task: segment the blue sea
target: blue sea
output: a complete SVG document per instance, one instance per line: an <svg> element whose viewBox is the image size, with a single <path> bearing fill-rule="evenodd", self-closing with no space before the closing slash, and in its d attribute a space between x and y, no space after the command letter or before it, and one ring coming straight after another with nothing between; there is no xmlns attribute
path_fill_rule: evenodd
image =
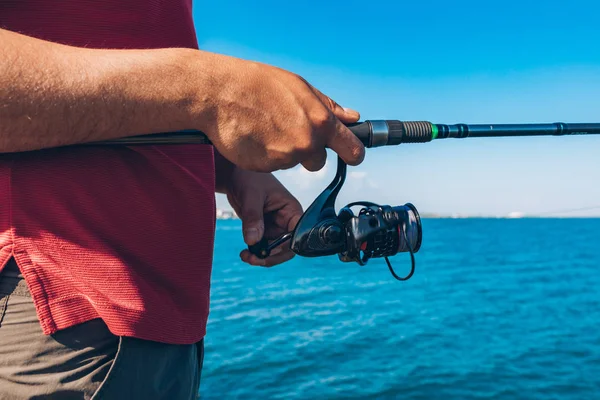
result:
<svg viewBox="0 0 600 400"><path fill-rule="evenodd" d="M210 314L201 390L204 399L600 399L600 219L424 219L423 245L416 257L416 273L411 280L402 283L392 278L383 260L373 260L366 266L338 262L337 257L311 259L297 257L285 264L269 269L244 265L238 258L243 245L240 221L218 221ZM400 254L391 259L398 273L409 272L409 255Z"/></svg>

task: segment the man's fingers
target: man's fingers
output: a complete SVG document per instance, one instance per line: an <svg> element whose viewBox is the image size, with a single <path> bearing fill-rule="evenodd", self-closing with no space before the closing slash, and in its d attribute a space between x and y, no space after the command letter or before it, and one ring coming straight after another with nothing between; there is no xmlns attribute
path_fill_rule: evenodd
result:
<svg viewBox="0 0 600 400"><path fill-rule="evenodd" d="M364 160L365 154L365 148L363 144L349 128L337 119L336 123L335 130L329 137L327 144L327 146L337 153L348 165L357 166Z"/></svg>
<svg viewBox="0 0 600 400"><path fill-rule="evenodd" d="M325 166L327 158L327 153L325 148L321 148L316 152L311 153L311 157L305 160L301 163L305 169L309 171L314 172L321 170Z"/></svg>
<svg viewBox="0 0 600 400"><path fill-rule="evenodd" d="M348 164L354 166L360 164L364 160L365 154L365 149L362 143L345 124L354 123L360 119L360 114L356 111L342 107L336 102L309 84L310 88L326 107L334 114L336 122L335 131L330 134L326 145L333 150Z"/></svg>
<svg viewBox="0 0 600 400"><path fill-rule="evenodd" d="M247 195L241 202L242 204L240 216L242 220L243 235L245 243L248 245L253 245L260 241L264 234L264 219L263 214L264 198L261 196L257 196Z"/></svg>

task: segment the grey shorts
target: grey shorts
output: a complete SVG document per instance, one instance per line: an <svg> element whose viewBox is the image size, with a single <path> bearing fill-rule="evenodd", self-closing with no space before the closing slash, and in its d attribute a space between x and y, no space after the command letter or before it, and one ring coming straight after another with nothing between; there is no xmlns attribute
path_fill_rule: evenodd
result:
<svg viewBox="0 0 600 400"><path fill-rule="evenodd" d="M12 259L0 274L0 399L18 400L23 399L128 399L198 399L204 347L203 342L193 345L172 345L113 335L99 318L50 335L43 335L28 288L15 263Z"/></svg>

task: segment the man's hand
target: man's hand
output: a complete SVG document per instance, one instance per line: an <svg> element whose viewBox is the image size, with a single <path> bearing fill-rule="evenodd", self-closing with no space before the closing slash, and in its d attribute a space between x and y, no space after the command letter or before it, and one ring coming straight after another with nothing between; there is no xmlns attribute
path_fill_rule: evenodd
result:
<svg viewBox="0 0 600 400"><path fill-rule="evenodd" d="M271 173L260 173L247 171L236 168L229 176L229 180L226 191L227 197L231 205L242 220L244 240L248 246L255 244L264 236L268 239L275 239L282 234L293 230L301 217L303 212L301 205L281 183ZM289 243L284 243L283 245L273 250L268 258L261 259L250 253L247 249L242 251L240 256L243 261L252 265L269 267L280 264L293 258L294 254L289 248Z"/></svg>
<svg viewBox="0 0 600 400"><path fill-rule="evenodd" d="M198 93L205 99L202 117L198 119L199 128L208 135L214 145L224 157L243 169L264 172L290 168L300 164L310 171L320 170L326 163L326 148L331 148L349 165L359 165L364 159L364 146L348 128L345 124L357 122L360 116L358 112L344 108L312 86L298 75L272 66L219 55L204 55L201 59L196 55L196 63L204 62L204 69L209 66L215 85L208 92ZM189 83L201 78L205 71L194 75L192 67ZM206 114L206 107L215 109L213 113ZM193 58L186 65L194 66Z"/></svg>

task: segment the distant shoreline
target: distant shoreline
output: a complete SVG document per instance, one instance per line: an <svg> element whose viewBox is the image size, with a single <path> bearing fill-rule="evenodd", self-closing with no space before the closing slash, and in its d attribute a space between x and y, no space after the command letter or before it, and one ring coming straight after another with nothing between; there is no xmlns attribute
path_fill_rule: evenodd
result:
<svg viewBox="0 0 600 400"><path fill-rule="evenodd" d="M566 215L558 216L554 215L536 215L518 214L502 216L488 215L447 215L431 213L423 213L419 215L423 219L491 219L504 219L508 220L513 219L600 219L600 215L594 216L584 215L580 216L574 215L570 216ZM217 220L239 220L239 218L234 211L218 209L217 212Z"/></svg>
<svg viewBox="0 0 600 400"><path fill-rule="evenodd" d="M508 220L529 219L600 219L600 216L542 216L544 215L537 216L533 215L520 217L492 216L463 216L459 217L445 216L433 216L421 215L421 219L504 219Z"/></svg>

